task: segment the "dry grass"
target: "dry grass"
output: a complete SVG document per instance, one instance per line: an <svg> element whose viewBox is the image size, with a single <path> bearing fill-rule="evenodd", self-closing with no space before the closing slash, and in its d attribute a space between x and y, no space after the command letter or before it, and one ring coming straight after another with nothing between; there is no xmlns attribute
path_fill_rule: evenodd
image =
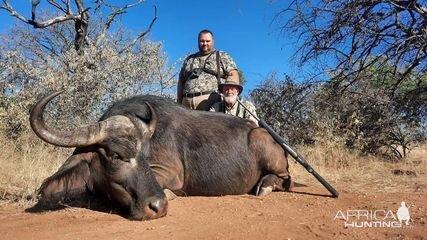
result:
<svg viewBox="0 0 427 240"><path fill-rule="evenodd" d="M427 183L427 143L412 150L409 154L407 158L399 162L394 162L376 157L362 157L343 148L332 145L326 145L311 147L303 146L297 148L300 153L314 169L332 185L337 186L338 190L362 192L392 192L425 191ZM311 184L319 184L316 179L301 166L298 163L294 164L291 163L290 170L296 181Z"/></svg>
<svg viewBox="0 0 427 240"><path fill-rule="evenodd" d="M314 147L301 146L296 148L312 167L333 186L339 191L381 192L379 191L391 192L424 191L427 181L427 144L412 151L406 160L394 163L373 157L361 157L346 150L332 145L328 146L323 145ZM44 179L54 173L71 153L71 149L59 149L45 144L31 135L14 142L7 141L4 137L0 137L0 203L16 202L22 205L32 204L35 200L34 194ZM298 163L291 163L290 168L293 178L298 182L312 185L321 184Z"/></svg>
<svg viewBox="0 0 427 240"><path fill-rule="evenodd" d="M0 155L0 202L8 202L12 201L21 204L28 204L35 200L35 192L45 178L54 173L65 160L67 155L71 154L71 150L67 151L56 149L54 147L41 143L41 140L34 140L36 136L30 135L13 142L3 137L0 137L0 144L1 148Z"/></svg>

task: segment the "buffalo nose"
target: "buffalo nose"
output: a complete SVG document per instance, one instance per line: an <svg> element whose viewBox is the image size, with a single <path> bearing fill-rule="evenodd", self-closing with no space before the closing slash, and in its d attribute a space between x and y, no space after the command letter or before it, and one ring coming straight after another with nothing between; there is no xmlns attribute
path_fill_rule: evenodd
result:
<svg viewBox="0 0 427 240"><path fill-rule="evenodd" d="M133 204L132 205L130 211L129 219L134 220L149 220L159 218L164 216L167 214L168 202L166 198L167 197L155 196L151 196L153 197L146 198L144 202Z"/></svg>
<svg viewBox="0 0 427 240"><path fill-rule="evenodd" d="M148 205L151 210L158 214L160 213L161 215L164 213L166 213L168 203L166 199L164 198L154 198L149 200L149 204Z"/></svg>

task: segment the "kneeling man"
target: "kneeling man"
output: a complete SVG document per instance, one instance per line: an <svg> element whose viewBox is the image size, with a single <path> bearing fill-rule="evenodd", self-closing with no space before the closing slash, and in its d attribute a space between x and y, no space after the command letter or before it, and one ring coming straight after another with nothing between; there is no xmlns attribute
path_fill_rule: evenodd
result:
<svg viewBox="0 0 427 240"><path fill-rule="evenodd" d="M228 77L226 81L219 85L219 89L223 96L223 101L218 102L211 106L210 111L219 112L232 115L251 120L258 125L258 122L237 100L243 89L242 85L236 79L232 77ZM242 102L256 117L256 109L253 103L248 101L244 100Z"/></svg>

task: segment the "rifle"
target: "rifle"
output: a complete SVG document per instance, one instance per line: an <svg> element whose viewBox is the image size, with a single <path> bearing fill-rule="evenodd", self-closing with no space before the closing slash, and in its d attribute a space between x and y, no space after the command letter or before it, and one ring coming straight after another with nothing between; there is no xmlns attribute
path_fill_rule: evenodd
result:
<svg viewBox="0 0 427 240"><path fill-rule="evenodd" d="M281 137L264 121L260 119L253 113L237 98L237 100L245 109L248 112L258 121L259 125L260 126L267 130L276 142L287 152L311 174L331 193L334 198L338 197L339 193L322 177L311 167L303 157L299 154Z"/></svg>

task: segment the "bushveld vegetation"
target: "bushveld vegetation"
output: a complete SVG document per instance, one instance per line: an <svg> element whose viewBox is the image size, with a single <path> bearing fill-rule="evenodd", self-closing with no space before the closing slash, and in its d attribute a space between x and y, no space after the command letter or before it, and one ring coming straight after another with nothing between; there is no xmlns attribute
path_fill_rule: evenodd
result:
<svg viewBox="0 0 427 240"><path fill-rule="evenodd" d="M309 143L321 141L335 141L348 148L364 154L383 154L388 158L403 159L413 145L426 140L427 114L427 29L425 25L427 18L427 7L425 1L356 1L341 0L319 1L297 0L288 2L283 0L283 9L277 13L275 20L285 35L297 40L297 50L294 56L295 63L305 69L302 76L271 76L251 93L261 112L272 124L279 127L292 143Z"/></svg>
<svg viewBox="0 0 427 240"><path fill-rule="evenodd" d="M301 66L316 63L316 75L292 76L279 76L273 73L249 94L257 107L258 115L284 136L330 183L350 183L355 189L362 185L385 190L401 190L403 186L416 189L420 182L426 182L427 91L426 60L427 50L427 29L421 25L426 22L427 10L413 1L370 1L366 2L333 0L312 7L311 1L294 1L278 14L276 21L284 21L284 32L300 34L301 47L295 56ZM48 1L53 11L45 11L41 18L36 10L32 20L16 15L24 24L18 24L1 37L0 60L0 199L25 203L33 201L37 187L62 164L72 150L46 145L34 135L29 127L28 114L33 104L43 94L62 89L66 91L48 106L46 118L52 126L70 128L96 120L109 104L123 97L148 93L173 98L176 72L174 65L169 64L161 43L147 40L144 36L149 32L157 17L155 10L153 20L146 31L134 37L121 26L112 31L110 26L120 14L144 1L121 7L108 5L105 1L94 1L93 11L85 8L82 0L75 0L77 13L69 13L65 2ZM314 181L299 164L291 164L293 175L298 179L309 182ZM12 12L13 8L6 0L0 9ZM70 16L64 20L58 17L64 12ZM41 1L32 1L35 10ZM106 18L101 15L106 8L109 14ZM284 20L280 17L284 13L288 14ZM337 9L344 14L333 14Z"/></svg>

